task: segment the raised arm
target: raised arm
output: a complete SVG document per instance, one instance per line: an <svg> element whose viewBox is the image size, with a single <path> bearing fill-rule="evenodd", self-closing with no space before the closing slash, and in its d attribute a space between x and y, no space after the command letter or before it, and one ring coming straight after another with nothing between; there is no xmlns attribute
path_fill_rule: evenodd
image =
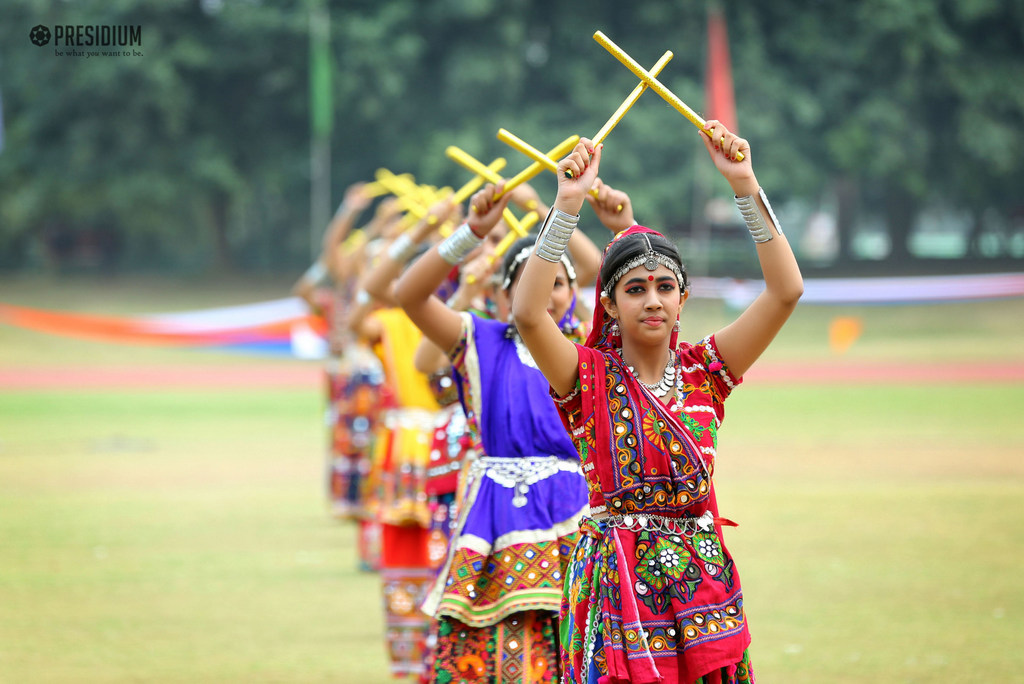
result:
<svg viewBox="0 0 1024 684"><path fill-rule="evenodd" d="M576 272L578 285L591 285L595 283L600 268L601 256L601 250L581 229L573 232L568 245L568 250L573 262ZM512 202L525 211L536 211L542 217L547 215L549 208L541 199L533 187L524 183L511 190Z"/></svg>
<svg viewBox="0 0 1024 684"><path fill-rule="evenodd" d="M589 139L581 139L574 150L558 164L558 195L538 237L537 250L529 257L517 286L512 309L513 318L519 333L538 366L557 395L565 395L572 391L578 378L578 356L574 344L565 338L547 311L547 306L560 264L559 258L577 224L584 198L596 179L601 156L601 145L595 149Z"/></svg>
<svg viewBox="0 0 1024 684"><path fill-rule="evenodd" d="M370 243L383 236L387 236L395 231L395 227L399 224L402 212L398 201L392 197L384 200L379 204L373 218L357 233L350 234L337 251L336 266L338 272L346 278L359 278L366 270L367 253Z"/></svg>
<svg viewBox="0 0 1024 684"><path fill-rule="evenodd" d="M402 274L395 286L394 297L413 322L433 343L446 352L458 342L462 332L462 322L459 313L451 309L433 294L454 267L482 242L482 238L496 225L509 200L508 194L494 202L495 186L488 185L473 196L468 220L447 238L430 249Z"/></svg>
<svg viewBox="0 0 1024 684"><path fill-rule="evenodd" d="M636 223L630 198L624 191L618 190L606 184L598 176L595 180L593 187L598 191L596 197L588 193L585 198L592 208L600 221L611 233L612 237ZM600 255L599 255L597 268L600 269Z"/></svg>
<svg viewBox="0 0 1024 684"><path fill-rule="evenodd" d="M750 148L747 141L730 132L718 121L707 121L711 136L700 135L717 169L730 184L755 242L766 288L736 320L716 333L715 338L722 357L734 375L742 376L762 354L791 315L803 291L803 280L791 247L779 228L770 209L765 203L752 168ZM743 153L744 161L735 161L737 151Z"/></svg>
<svg viewBox="0 0 1024 684"><path fill-rule="evenodd" d="M364 193L365 183L356 183L347 188L343 199L323 236L320 260L331 276L337 283L342 281L349 275L345 271L340 261L340 246L352 229L356 219L371 202L371 198Z"/></svg>
<svg viewBox="0 0 1024 684"><path fill-rule="evenodd" d="M317 314L321 313L319 304L316 300L315 293L316 286L327 276L326 270L322 261L318 259L294 284L291 291L293 295L302 298L307 304L311 311Z"/></svg>
<svg viewBox="0 0 1024 684"><path fill-rule="evenodd" d="M439 202L432 206L425 217L416 223L410 230L395 238L381 255L377 264L365 274L361 282L362 289L379 302L386 306L393 307L399 305L394 295L394 284L405 265L414 255L420 244L439 228L442 223L455 211L454 205L447 199Z"/></svg>

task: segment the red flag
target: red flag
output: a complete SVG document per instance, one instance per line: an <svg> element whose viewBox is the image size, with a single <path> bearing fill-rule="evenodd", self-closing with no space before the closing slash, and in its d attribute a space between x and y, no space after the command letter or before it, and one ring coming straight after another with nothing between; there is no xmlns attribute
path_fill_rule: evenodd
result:
<svg viewBox="0 0 1024 684"><path fill-rule="evenodd" d="M708 43L706 69L706 87L705 114L707 119L718 119L733 133L738 133L727 33L725 19L717 8L709 10L708 27Z"/></svg>

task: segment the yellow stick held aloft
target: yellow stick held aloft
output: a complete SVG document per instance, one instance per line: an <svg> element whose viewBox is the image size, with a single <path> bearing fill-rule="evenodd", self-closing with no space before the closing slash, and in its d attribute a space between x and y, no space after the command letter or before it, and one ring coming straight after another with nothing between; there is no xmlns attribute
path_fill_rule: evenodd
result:
<svg viewBox="0 0 1024 684"><path fill-rule="evenodd" d="M653 76L645 70L634 60L599 30L593 34L593 38L655 92L706 135L710 138L710 134L706 129L706 122L679 98ZM741 153L737 153L737 160L741 160L745 157Z"/></svg>
<svg viewBox="0 0 1024 684"><path fill-rule="evenodd" d="M498 139L514 148L533 159L545 169L557 174L557 163L550 156L546 155L502 127L497 134ZM598 189L592 188L588 193L596 198L598 195ZM617 207L617 211L621 211L622 206Z"/></svg>
<svg viewBox="0 0 1024 684"><path fill-rule="evenodd" d="M480 175L476 175L473 179L468 182L452 195L450 201L456 205L460 204L467 199L482 185L486 178ZM506 159L498 157L485 168L490 171L496 172L501 170L507 163ZM454 229L454 223L448 219L439 230L441 237L448 237Z"/></svg>
<svg viewBox="0 0 1024 684"><path fill-rule="evenodd" d="M472 172L492 183L497 184L504 180L496 171L484 165L466 152L455 146L449 146L446 150L447 156ZM510 209L506 207L502 214L503 219L512 231L525 236L528 231L520 229L520 222L513 214ZM508 181L503 192L496 195L495 200L510 189Z"/></svg>
<svg viewBox="0 0 1024 684"><path fill-rule="evenodd" d="M595 145L600 144L636 102L639 98L649 87L646 82L641 82L626 99L592 139ZM651 69L649 73L653 76L658 75L664 67L674 56L671 51L666 51Z"/></svg>
<svg viewBox="0 0 1024 684"><path fill-rule="evenodd" d="M542 152L505 129L501 127L497 134L499 140L519 151L536 162L541 164L544 169L557 173L557 162Z"/></svg>
<svg viewBox="0 0 1024 684"><path fill-rule="evenodd" d="M518 174L507 181L502 192L497 195L496 199L509 192L520 184L527 182L535 177L545 169L542 163L536 161ZM554 148L548 152L547 156L557 158L561 158L570 152L579 141L579 136L574 135L567 138Z"/></svg>
<svg viewBox="0 0 1024 684"><path fill-rule="evenodd" d="M465 201L478 189L482 186L485 180L489 180L486 176L478 173L475 177L459 189L452 198L453 203L460 204ZM499 157L484 168L488 172L496 174L506 166L507 162L504 158ZM457 148L453 148L464 154L466 154ZM474 163L477 160L473 159ZM452 147L447 149L453 149Z"/></svg>
<svg viewBox="0 0 1024 684"><path fill-rule="evenodd" d="M397 197L407 195L419 188L410 174L396 175L384 168L379 168L375 174L376 182L385 188L389 192Z"/></svg>
<svg viewBox="0 0 1024 684"><path fill-rule="evenodd" d="M374 181L365 184L362 189L362 193L369 198L373 198L385 195L390 194L390 190L382 184L380 182Z"/></svg>
<svg viewBox="0 0 1024 684"><path fill-rule="evenodd" d="M523 232L523 236L529 233L530 229L540 220L539 214L535 211L530 211L520 222L520 226Z"/></svg>
<svg viewBox="0 0 1024 684"><path fill-rule="evenodd" d="M539 216L536 211L531 211L524 216L522 220L510 225L510 230L502 240L496 246L494 252L489 258L489 262L492 264L504 255L512 244L521 237L525 237L529 231L539 220ZM467 278L467 283L472 284L476 282L476 279L471 273ZM506 223L509 223L506 217Z"/></svg>
<svg viewBox="0 0 1024 684"><path fill-rule="evenodd" d="M515 242L521 237L525 236L528 232L540 219L539 215L535 212L531 212L525 216L521 222L521 227L525 230L522 236L511 230L496 246L494 252L490 257L491 263L502 257Z"/></svg>
<svg viewBox="0 0 1024 684"><path fill-rule="evenodd" d="M498 169L493 169L488 166L486 166L470 155L456 146L450 146L446 148L446 156L473 173L480 178L489 182L497 184L504 179L497 173Z"/></svg>
<svg viewBox="0 0 1024 684"><path fill-rule="evenodd" d="M411 228L415 223L428 215L429 207L452 192L450 187L438 188L416 184L411 174L396 175L386 169L382 168L375 172L376 182L395 195L399 204L407 213L399 225L399 231L403 232Z"/></svg>

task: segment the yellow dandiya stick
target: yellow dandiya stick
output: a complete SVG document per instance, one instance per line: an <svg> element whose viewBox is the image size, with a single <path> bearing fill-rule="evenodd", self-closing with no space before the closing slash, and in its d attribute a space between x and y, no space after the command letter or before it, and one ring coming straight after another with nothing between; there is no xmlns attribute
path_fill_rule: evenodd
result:
<svg viewBox="0 0 1024 684"><path fill-rule="evenodd" d="M535 211L530 211L520 222L520 226L523 232L523 236L529 233L529 231L540 219L539 214Z"/></svg>
<svg viewBox="0 0 1024 684"><path fill-rule="evenodd" d="M435 188L431 186L421 186L419 194L425 206L425 213L427 221L429 225L434 225L439 221L436 215L429 214L430 210L434 205L447 199L451 196L453 191L451 187Z"/></svg>
<svg viewBox="0 0 1024 684"><path fill-rule="evenodd" d="M498 169L492 169L479 161L461 149L456 146L448 146L446 149L446 156L473 173L478 177L492 183L499 183L504 180L502 176L497 173Z"/></svg>
<svg viewBox="0 0 1024 684"><path fill-rule="evenodd" d="M377 182L394 194L400 205L408 214L400 222L399 230L403 232L411 228L418 221L428 216L429 206L441 200L445 196L451 193L452 189L448 187L439 189L428 186L416 185L411 174L395 175L386 169L380 168L376 173ZM432 224L437 222L436 217L431 216L427 218Z"/></svg>
<svg viewBox="0 0 1024 684"><path fill-rule="evenodd" d="M391 193L385 186L378 182L374 181L365 184L361 191L367 198L373 198L389 194Z"/></svg>
<svg viewBox="0 0 1024 684"><path fill-rule="evenodd" d="M616 58L655 92L706 135L710 138L710 134L706 127L706 121L698 115L679 98L643 68L605 35L600 31L596 31L593 36L596 41ZM745 156L738 152L736 160L741 161Z"/></svg>
<svg viewBox="0 0 1024 684"><path fill-rule="evenodd" d="M515 242L522 237L525 237L528 232L540 219L539 215L535 212L531 212L525 216L520 225L524 230L523 234L519 234L511 230L496 246L494 252L491 257L492 262L498 258L502 257Z"/></svg>
<svg viewBox="0 0 1024 684"><path fill-rule="evenodd" d="M474 178L465 184L452 196L450 200L453 204L458 205L465 201L483 184L486 179L480 175L476 175ZM485 168L495 172L499 171L508 163L504 158L498 157ZM452 232L454 228L454 223L449 220L443 224L439 230L442 237L448 237Z"/></svg>
<svg viewBox="0 0 1024 684"><path fill-rule="evenodd" d="M517 219L511 212L509 216L503 215L503 218L510 229L510 233L514 233L519 237L526 237L529 231L529 228L537 222L537 211L531 211L526 214L522 220Z"/></svg>
<svg viewBox="0 0 1024 684"><path fill-rule="evenodd" d="M541 165L545 169L553 172L557 172L557 163L551 158L528 143L527 143L502 127L497 134L498 139L529 157Z"/></svg>
<svg viewBox="0 0 1024 684"><path fill-rule="evenodd" d="M499 198L519 185L529 181L538 175L544 170L544 166L538 162L534 162L518 174L507 180L502 191L496 195L495 199ZM549 151L547 156L557 158L564 156L570 152L579 141L579 136L574 135L565 139L554 148Z"/></svg>
<svg viewBox="0 0 1024 684"><path fill-rule="evenodd" d="M408 194L406 195L398 196L397 200L402 209L418 218L423 218L426 214L426 208L415 198Z"/></svg>
<svg viewBox="0 0 1024 684"><path fill-rule="evenodd" d="M423 212L431 205L451 193L451 188L443 188L439 189L433 186L419 185L415 183L411 174L404 174L400 176L396 176L386 169L378 169L376 176L378 182L401 199L405 199L407 211L412 201L420 206Z"/></svg>
<svg viewBox="0 0 1024 684"><path fill-rule="evenodd" d="M480 188L487 179L484 175L476 174L474 178L468 182L457 191L452 198L453 203L460 204L468 199L476 190ZM507 162L504 158L499 157L484 168L491 172L496 173L500 171L506 166ZM461 154L466 154L460 150ZM474 163L477 160L473 159Z"/></svg>
<svg viewBox="0 0 1024 684"><path fill-rule="evenodd" d="M366 184L363 190L373 197L380 196L386 194L394 194L393 190L400 187L403 188L414 181L412 174L407 174L395 175L386 169L382 168L377 170L375 176L378 180ZM380 178L386 178L389 182L382 182Z"/></svg>
<svg viewBox="0 0 1024 684"><path fill-rule="evenodd" d="M642 81L631 93L596 134L592 140L595 145L600 144L620 121L629 110L649 87L647 83ZM649 73L653 76L658 75L664 67L674 56L671 51L666 51L654 66L650 69Z"/></svg>
<svg viewBox="0 0 1024 684"><path fill-rule="evenodd" d="M466 152L455 146L449 146L446 150L446 155L450 158L487 181L496 184L506 180L490 167L484 165ZM509 208L503 210L502 217L511 229L519 232L525 237L526 231L519 230L519 222ZM503 193L496 195L495 199Z"/></svg>
<svg viewBox="0 0 1024 684"><path fill-rule="evenodd" d="M399 176L394 174L386 169L382 168L377 170L375 174L376 182L380 184L397 197L402 197L408 195L418 187L412 179L412 175L406 174Z"/></svg>
<svg viewBox="0 0 1024 684"><path fill-rule="evenodd" d="M493 264L497 259L501 258L518 239L527 235L529 230L541 219L536 211L531 211L520 221L515 229L511 229L501 241L496 246L493 253L488 257L489 263ZM476 282L476 277L471 274L467 277L467 281L470 285Z"/></svg>
<svg viewBox="0 0 1024 684"><path fill-rule="evenodd" d="M508 217L502 217L510 227L509 231L503 239L496 246L493 254L489 256L489 263L493 264L495 260L503 256L514 242L522 237L526 237L530 229L538 222L540 218L537 212L531 210L524 216L522 220L516 220L513 215L511 224ZM467 282L471 284L475 283L477 279L472 273L467 276Z"/></svg>
<svg viewBox="0 0 1024 684"><path fill-rule="evenodd" d="M548 170L557 174L557 162L502 127L497 134L498 139L516 149L534 160ZM596 198L598 195L598 189L592 188L588 193ZM617 211L621 211L623 205L618 205Z"/></svg>

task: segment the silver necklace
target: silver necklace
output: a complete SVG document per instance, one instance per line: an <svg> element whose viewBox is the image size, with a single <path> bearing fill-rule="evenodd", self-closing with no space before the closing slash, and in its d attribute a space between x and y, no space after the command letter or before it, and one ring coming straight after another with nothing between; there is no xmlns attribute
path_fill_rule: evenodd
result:
<svg viewBox="0 0 1024 684"><path fill-rule="evenodd" d="M666 365L661 378L657 383L651 384L643 382L636 373L633 366L629 365L627 367L630 372L642 386L659 398L665 397L675 388L677 371L675 365L673 356L671 355Z"/></svg>

